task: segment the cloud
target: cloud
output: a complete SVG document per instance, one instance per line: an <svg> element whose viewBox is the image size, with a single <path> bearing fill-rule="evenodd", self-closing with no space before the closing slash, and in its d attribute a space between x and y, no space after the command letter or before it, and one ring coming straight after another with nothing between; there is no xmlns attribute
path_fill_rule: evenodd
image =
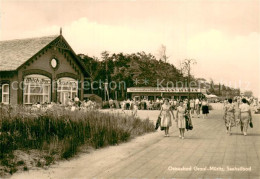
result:
<svg viewBox="0 0 260 179"><path fill-rule="evenodd" d="M130 28L124 25L116 26L101 24L91 21L86 18L81 18L63 27L63 34L66 39L77 53L83 53L91 55L99 56L101 52L106 50L112 52L119 52L134 53L140 51L153 52L159 47L160 43L161 35L155 32L144 29ZM33 31L28 31L22 34L21 33L21 37L32 37L44 35L49 34L58 34L60 27L56 26L50 26L50 27Z"/></svg>

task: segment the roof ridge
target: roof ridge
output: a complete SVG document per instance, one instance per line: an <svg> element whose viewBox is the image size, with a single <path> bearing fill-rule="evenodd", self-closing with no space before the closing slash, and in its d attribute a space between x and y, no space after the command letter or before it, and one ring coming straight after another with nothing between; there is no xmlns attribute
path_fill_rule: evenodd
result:
<svg viewBox="0 0 260 179"><path fill-rule="evenodd" d="M1 40L0 41L1 42L8 42L12 41L25 40L39 39L44 38L50 38L61 36L59 35L49 35L47 36L30 37L26 38L15 39Z"/></svg>
<svg viewBox="0 0 260 179"><path fill-rule="evenodd" d="M44 48L54 40L60 37L60 35L55 35L51 36L48 36L32 38L20 39L16 39L4 41L0 41L0 47L1 51L0 56L0 63L1 61L0 71L10 71L15 70L23 64L28 60L34 55Z"/></svg>

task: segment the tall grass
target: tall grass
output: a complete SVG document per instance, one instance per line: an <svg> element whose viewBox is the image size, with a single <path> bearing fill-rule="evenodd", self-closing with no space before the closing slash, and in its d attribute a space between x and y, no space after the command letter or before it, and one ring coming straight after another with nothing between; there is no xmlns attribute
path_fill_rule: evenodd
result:
<svg viewBox="0 0 260 179"><path fill-rule="evenodd" d="M50 154L58 154L60 158L70 158L78 152L79 147L86 144L95 148L99 148L109 145L114 145L128 140L129 138L149 132L154 131L154 125L147 120L142 120L128 116L124 116L119 114L110 114L97 111L89 111L85 112L81 111L70 111L58 106L55 106L51 109L45 111L41 110L32 110L31 108L19 106L0 106L0 160L3 161L6 156L16 150L29 150L34 149L42 151L45 151Z"/></svg>

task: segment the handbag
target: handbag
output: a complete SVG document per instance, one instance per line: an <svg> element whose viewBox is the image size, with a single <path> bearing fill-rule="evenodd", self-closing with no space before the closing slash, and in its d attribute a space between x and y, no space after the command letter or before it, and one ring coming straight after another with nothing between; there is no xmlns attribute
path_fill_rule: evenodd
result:
<svg viewBox="0 0 260 179"><path fill-rule="evenodd" d="M253 128L253 124L251 120L250 122L249 125L252 129Z"/></svg>
<svg viewBox="0 0 260 179"><path fill-rule="evenodd" d="M157 121L156 122L155 130L157 130L159 128L161 121L161 117L158 117Z"/></svg>
<svg viewBox="0 0 260 179"><path fill-rule="evenodd" d="M187 132L188 130L192 130L193 128L192 121L191 123L191 118L187 115L183 116L185 117L186 127Z"/></svg>

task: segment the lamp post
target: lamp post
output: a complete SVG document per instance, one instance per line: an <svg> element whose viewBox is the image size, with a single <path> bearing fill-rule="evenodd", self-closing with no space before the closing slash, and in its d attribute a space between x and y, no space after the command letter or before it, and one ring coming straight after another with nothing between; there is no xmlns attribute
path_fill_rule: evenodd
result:
<svg viewBox="0 0 260 179"><path fill-rule="evenodd" d="M185 59L184 64L183 62L184 68L184 70L185 68L188 74L188 107L187 105L189 111L190 109L190 75L191 67L191 63L194 64L196 64L196 61L193 59Z"/></svg>
<svg viewBox="0 0 260 179"><path fill-rule="evenodd" d="M107 95L107 100L109 100L108 86L108 80L107 78L104 84L104 93L105 100L106 102L106 97Z"/></svg>
<svg viewBox="0 0 260 179"><path fill-rule="evenodd" d="M105 102L107 100L106 96L106 94L109 99L108 86L108 63L109 57L108 59L109 55L109 52L105 51L101 53L103 60L104 58L105 65L104 63L105 67L105 71L106 71L105 75L104 90L104 98Z"/></svg>
<svg viewBox="0 0 260 179"><path fill-rule="evenodd" d="M107 96L107 100L109 100L109 96L108 85L108 71L107 73L108 69L108 63L107 65L108 59L106 59L106 80L104 84L105 90L104 89L105 95L105 102L106 100L106 94Z"/></svg>
<svg viewBox="0 0 260 179"><path fill-rule="evenodd" d="M188 106L190 109L190 63L188 63Z"/></svg>

